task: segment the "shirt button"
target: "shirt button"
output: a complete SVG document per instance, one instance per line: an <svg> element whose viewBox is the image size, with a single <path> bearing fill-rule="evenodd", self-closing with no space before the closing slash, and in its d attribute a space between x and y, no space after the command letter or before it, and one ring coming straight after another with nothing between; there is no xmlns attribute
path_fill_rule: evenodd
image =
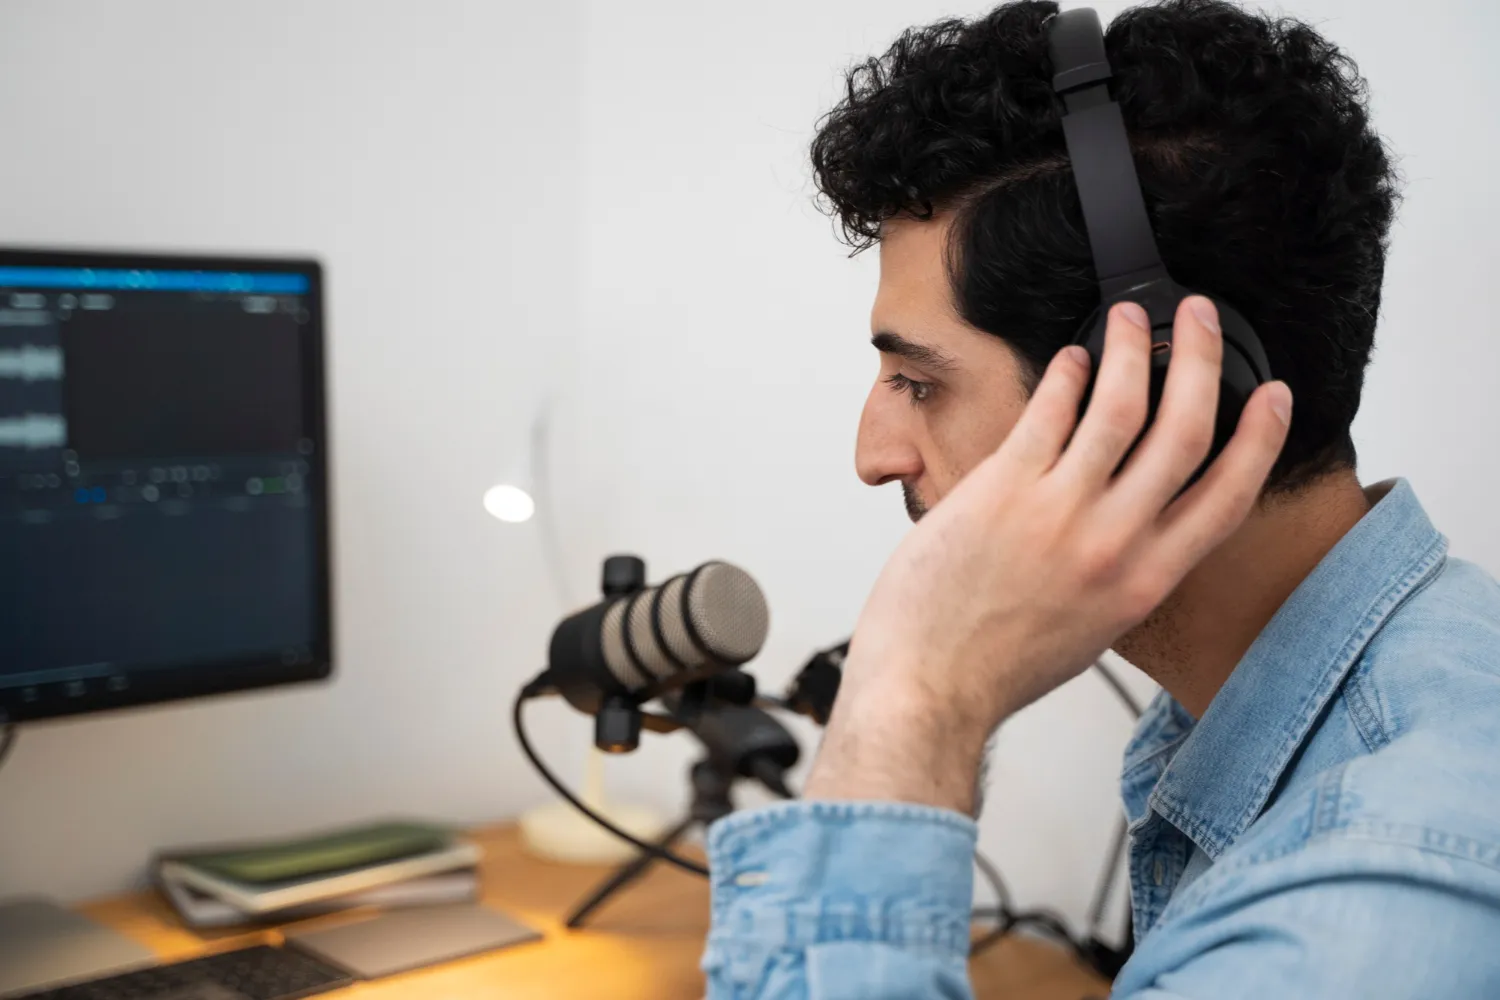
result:
<svg viewBox="0 0 1500 1000"><path fill-rule="evenodd" d="M1154 865L1153 878L1156 886L1162 886L1165 880L1165 873L1164 866L1161 860L1157 860Z"/></svg>

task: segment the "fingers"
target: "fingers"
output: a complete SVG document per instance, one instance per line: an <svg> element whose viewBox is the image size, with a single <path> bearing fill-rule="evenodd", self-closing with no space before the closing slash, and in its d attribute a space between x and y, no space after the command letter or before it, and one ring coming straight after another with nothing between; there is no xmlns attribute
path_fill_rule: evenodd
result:
<svg viewBox="0 0 1500 1000"><path fill-rule="evenodd" d="M1096 488L1110 477L1143 427L1147 415L1149 394L1150 336L1145 310L1133 303L1119 303L1110 310L1105 339L1105 349L1091 399L1076 432L1057 466L1057 472L1082 486Z"/></svg>
<svg viewBox="0 0 1500 1000"><path fill-rule="evenodd" d="M1177 564L1171 570L1183 574L1238 528L1251 511L1284 444L1289 427L1292 400L1289 388L1282 382L1270 382L1258 388L1247 403L1233 437L1203 477L1169 507L1160 522L1160 544L1157 549L1168 560Z"/></svg>
<svg viewBox="0 0 1500 1000"><path fill-rule="evenodd" d="M1079 405L1088 381L1090 361L1087 351L1080 346L1070 346L1054 356L1020 418L1007 436L998 452L1005 458L1039 474L1047 471L1055 464L1076 424Z"/></svg>
<svg viewBox="0 0 1500 1000"><path fill-rule="evenodd" d="M1217 312L1212 302L1203 296L1190 296L1179 304L1174 323L1172 354L1161 401L1145 437L1116 481L1109 502L1117 514L1131 513L1145 519L1155 519L1208 456L1214 437L1221 380L1223 341L1218 326Z"/></svg>

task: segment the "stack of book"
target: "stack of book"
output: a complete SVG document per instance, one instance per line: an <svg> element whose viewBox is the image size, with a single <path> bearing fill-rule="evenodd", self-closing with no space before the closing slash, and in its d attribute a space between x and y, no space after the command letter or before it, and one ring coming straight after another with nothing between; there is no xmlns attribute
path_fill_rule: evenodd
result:
<svg viewBox="0 0 1500 1000"><path fill-rule="evenodd" d="M158 855L152 868L156 885L187 926L198 928L286 921L360 906L396 907L470 901L478 897L480 849L444 828L417 822L395 821L359 826L281 842L168 851Z"/></svg>

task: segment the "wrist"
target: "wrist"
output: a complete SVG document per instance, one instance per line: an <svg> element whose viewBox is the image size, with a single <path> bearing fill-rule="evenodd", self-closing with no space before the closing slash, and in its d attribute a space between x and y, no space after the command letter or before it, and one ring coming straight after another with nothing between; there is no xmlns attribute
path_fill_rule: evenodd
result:
<svg viewBox="0 0 1500 1000"><path fill-rule="evenodd" d="M979 718L942 710L919 692L886 691L877 699L864 694L847 699L840 695L802 795L807 799L896 801L945 808L972 816L978 804L977 787L987 741L995 726Z"/></svg>

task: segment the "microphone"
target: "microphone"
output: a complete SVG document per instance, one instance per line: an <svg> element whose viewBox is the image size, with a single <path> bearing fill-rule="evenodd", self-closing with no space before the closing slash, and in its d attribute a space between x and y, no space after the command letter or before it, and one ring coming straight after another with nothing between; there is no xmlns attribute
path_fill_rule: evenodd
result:
<svg viewBox="0 0 1500 1000"><path fill-rule="evenodd" d="M716 670L732 670L759 654L769 630L769 612L764 595L752 577L738 566L714 560L650 588L644 585L645 563L634 556L615 556L604 562L604 600L564 619L553 631L545 680L575 708L587 714L614 716L628 731L628 714L610 709L633 709L659 686L690 680ZM635 713L634 734L624 730L611 736L602 717L597 741L603 749L632 749L639 729L639 713Z"/></svg>

